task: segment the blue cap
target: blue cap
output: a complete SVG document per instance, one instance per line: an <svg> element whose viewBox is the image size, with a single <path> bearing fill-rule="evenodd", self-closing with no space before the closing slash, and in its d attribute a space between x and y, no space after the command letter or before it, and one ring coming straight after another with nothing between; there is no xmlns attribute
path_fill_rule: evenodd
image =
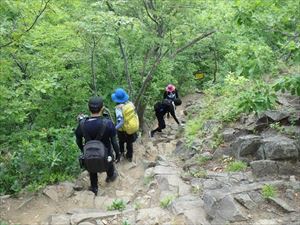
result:
<svg viewBox="0 0 300 225"><path fill-rule="evenodd" d="M111 96L112 100L117 103L122 103L126 102L129 98L129 97L125 90L121 88L117 88L113 94Z"/></svg>

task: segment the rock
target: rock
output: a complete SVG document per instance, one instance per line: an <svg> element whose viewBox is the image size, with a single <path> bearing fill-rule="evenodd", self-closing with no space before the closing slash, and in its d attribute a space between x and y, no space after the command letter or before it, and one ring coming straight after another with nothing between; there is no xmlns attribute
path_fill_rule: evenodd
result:
<svg viewBox="0 0 300 225"><path fill-rule="evenodd" d="M10 195L4 195L0 196L0 201L6 200L10 198Z"/></svg>
<svg viewBox="0 0 300 225"><path fill-rule="evenodd" d="M180 179L179 175L160 175L156 177L159 189L162 191L168 191L172 192L175 196L179 195L180 196L185 195L188 193L189 193L190 186L186 184Z"/></svg>
<svg viewBox="0 0 300 225"><path fill-rule="evenodd" d="M145 225L145 224L149 225L153 225L162 224L171 220L171 218L167 211L159 207L154 207L156 208L152 208L142 209L137 212L136 223L136 225Z"/></svg>
<svg viewBox="0 0 300 225"><path fill-rule="evenodd" d="M261 144L261 138L260 136L252 135L248 135L244 136L238 137L237 141L232 144L231 147L233 155L235 155L236 158L239 159L242 157L249 155L255 155Z"/></svg>
<svg viewBox="0 0 300 225"><path fill-rule="evenodd" d="M286 202L279 198L273 197L268 198L275 203L283 209L288 212L295 212L295 209L289 206Z"/></svg>
<svg viewBox="0 0 300 225"><path fill-rule="evenodd" d="M204 158L211 159L212 159L213 156L212 153L208 152L203 152L200 156Z"/></svg>
<svg viewBox="0 0 300 225"><path fill-rule="evenodd" d="M255 223L255 225L279 225L275 219L258 219Z"/></svg>
<svg viewBox="0 0 300 225"><path fill-rule="evenodd" d="M81 222L77 225L93 225L95 224L87 221L84 222Z"/></svg>
<svg viewBox="0 0 300 225"><path fill-rule="evenodd" d="M176 215L183 215L185 219L189 225L208 225L209 223L206 219L206 215L204 210L203 207L203 201L200 199L194 196L188 195L175 199L171 204L171 211Z"/></svg>
<svg viewBox="0 0 300 225"><path fill-rule="evenodd" d="M143 164L145 169L149 168L154 167L156 166L156 162L155 161L151 161L143 160Z"/></svg>
<svg viewBox="0 0 300 225"><path fill-rule="evenodd" d="M209 132L210 132L216 128L216 127L220 127L220 123L221 124L219 121L215 120L207 120L203 125L203 130Z"/></svg>
<svg viewBox="0 0 300 225"><path fill-rule="evenodd" d="M218 224L216 223L225 224L229 222L239 222L248 220L247 216L242 210L241 206L240 205L236 203L231 195L226 195L222 190L218 190L216 191L205 191L204 194L203 198L204 202L204 208L206 212L212 221L212 224Z"/></svg>
<svg viewBox="0 0 300 225"><path fill-rule="evenodd" d="M93 192L89 191L79 191L81 192L77 192L74 198L73 198L75 202L79 207L83 207L92 208L94 205L94 200L95 196Z"/></svg>
<svg viewBox="0 0 300 225"><path fill-rule="evenodd" d="M225 142L229 142L234 140L236 137L235 135L236 131L236 130L232 128L226 128L222 133L223 139Z"/></svg>
<svg viewBox="0 0 300 225"><path fill-rule="evenodd" d="M154 175L163 175L161 174L168 175L173 175L171 174L175 175L178 174L178 175L180 174L178 170L177 172L177 169L172 168L174 167L161 166L158 166L154 167Z"/></svg>
<svg viewBox="0 0 300 225"><path fill-rule="evenodd" d="M252 191L248 193L249 196L255 203L260 204L265 201L264 200L264 199L262 195L257 191Z"/></svg>
<svg viewBox="0 0 300 225"><path fill-rule="evenodd" d="M255 175L257 177L269 176L271 175L278 174L278 169L277 165L275 161L267 160L258 160L256 161L252 161L250 164L251 170L252 168L253 175Z"/></svg>
<svg viewBox="0 0 300 225"><path fill-rule="evenodd" d="M278 169L278 174L281 175L300 175L300 162L283 161L276 161L276 162Z"/></svg>
<svg viewBox="0 0 300 225"><path fill-rule="evenodd" d="M64 182L57 185L48 186L43 190L43 194L44 194L54 201L58 202L60 198L61 199L65 199L69 197L74 193L74 188L73 190L74 184L69 182Z"/></svg>
<svg viewBox="0 0 300 225"><path fill-rule="evenodd" d="M71 225L76 225L84 221L90 220L103 219L101 220L103 224L108 224L107 219L107 218L111 217L112 218L117 215L124 215L133 211L133 209L129 209L121 212L119 211L103 211L99 210L96 212L93 211L84 213L75 214L71 215Z"/></svg>
<svg viewBox="0 0 300 225"><path fill-rule="evenodd" d="M289 181L292 182L296 182L296 179L294 175L292 176L290 176Z"/></svg>
<svg viewBox="0 0 300 225"><path fill-rule="evenodd" d="M298 160L299 154L299 150L297 145L295 141L286 137L280 136L274 136L267 138L263 139L260 151L264 152L263 153L264 159L277 160L282 160L291 159Z"/></svg>
<svg viewBox="0 0 300 225"><path fill-rule="evenodd" d="M152 167L147 169L146 169L144 173L144 176L145 178L154 176L154 168Z"/></svg>
<svg viewBox="0 0 300 225"><path fill-rule="evenodd" d="M234 198L242 205L248 209L250 209L250 210L254 208L255 208L256 205L249 196L249 195L245 193L241 193L241 194L236 195Z"/></svg>
<svg viewBox="0 0 300 225"><path fill-rule="evenodd" d="M53 216L49 216L48 220L48 224L51 225L69 225L70 223L70 215L51 215Z"/></svg>
<svg viewBox="0 0 300 225"><path fill-rule="evenodd" d="M285 197L290 200L294 200L295 196L295 191L291 189L286 189L285 193Z"/></svg>
<svg viewBox="0 0 300 225"><path fill-rule="evenodd" d="M273 110L269 110L265 112L264 115L268 117L268 118L274 122L278 122L284 119L286 119L291 115L288 112L284 111Z"/></svg>
<svg viewBox="0 0 300 225"><path fill-rule="evenodd" d="M213 159L219 159L225 157L223 156L228 156L232 155L232 149L230 147L226 146L227 147L220 147L215 150L213 154Z"/></svg>

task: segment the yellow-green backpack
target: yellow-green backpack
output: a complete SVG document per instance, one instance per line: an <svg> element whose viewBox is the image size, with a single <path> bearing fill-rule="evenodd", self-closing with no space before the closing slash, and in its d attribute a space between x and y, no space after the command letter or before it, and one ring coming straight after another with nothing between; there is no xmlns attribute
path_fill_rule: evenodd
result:
<svg viewBox="0 0 300 225"><path fill-rule="evenodd" d="M122 106L122 111L124 119L124 124L122 127L122 131L124 131L128 134L132 134L136 133L139 129L139 119L137 114L135 110L135 107L133 103L129 101Z"/></svg>

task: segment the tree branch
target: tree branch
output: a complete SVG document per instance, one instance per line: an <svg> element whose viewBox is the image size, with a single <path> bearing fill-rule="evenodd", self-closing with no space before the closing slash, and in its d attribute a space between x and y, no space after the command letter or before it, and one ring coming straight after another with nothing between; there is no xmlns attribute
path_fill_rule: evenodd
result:
<svg viewBox="0 0 300 225"><path fill-rule="evenodd" d="M214 30L212 31L211 31L207 33L201 35L189 42L183 46L177 49L172 56L172 58L175 58L177 54L181 53L182 52L196 43L201 40L211 35L217 31Z"/></svg>
<svg viewBox="0 0 300 225"><path fill-rule="evenodd" d="M125 52L125 50L122 44L122 41L120 37L118 37L118 41L122 56L124 60L124 68L125 72L128 85L129 91L129 95L131 95L133 90L132 85L131 79L128 68L128 61L127 56Z"/></svg>
<svg viewBox="0 0 300 225"><path fill-rule="evenodd" d="M38 16L37 14L33 22L24 32L20 34L18 38L22 37L23 35L31 30L37 22L39 18L44 12L46 10L48 3L52 0L47 0L43 8L39 11ZM10 45L17 40L13 38L11 39L13 40L11 40L5 44L1 45L0 44L0 48L2 48L6 47Z"/></svg>
<svg viewBox="0 0 300 225"><path fill-rule="evenodd" d="M122 43L122 39L118 36L118 43L120 48L121 54L124 60L124 68L127 82L129 91L129 95L131 95L133 92L133 90L131 78L129 73L128 64L128 59L124 48ZM106 4L110 12L111 11L115 13L116 13L114 9L111 4L107 1L106 0ZM118 28L116 28L116 32L118 32ZM120 28L120 25L119 26Z"/></svg>
<svg viewBox="0 0 300 225"><path fill-rule="evenodd" d="M39 18L43 13L46 9L48 4L51 0L47 0L44 6L39 12L39 13L36 17L31 26L27 29L26 29L24 33L29 32L34 26L38 20Z"/></svg>
<svg viewBox="0 0 300 225"><path fill-rule="evenodd" d="M163 57L168 53L169 49L168 49L161 55L157 55L156 59L150 70L149 70L145 79L143 82L142 86L139 91L135 100L135 105L138 112L139 110L140 105L141 101L141 97L145 94L144 93L148 87L151 80L152 80L154 72L160 63Z"/></svg>
<svg viewBox="0 0 300 225"><path fill-rule="evenodd" d="M159 25L159 24L150 13L149 11L145 0L143 0L144 6L146 10L146 12L149 18L153 21L158 25Z"/></svg>

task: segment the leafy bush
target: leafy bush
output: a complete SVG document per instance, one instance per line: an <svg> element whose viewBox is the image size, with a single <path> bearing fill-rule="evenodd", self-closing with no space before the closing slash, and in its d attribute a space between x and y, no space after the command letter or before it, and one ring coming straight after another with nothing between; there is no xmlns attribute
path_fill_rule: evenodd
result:
<svg viewBox="0 0 300 225"><path fill-rule="evenodd" d="M121 199L116 199L116 201L115 199L111 205L107 207L107 210L111 211L116 210L123 211L126 207L126 206L125 202Z"/></svg>
<svg viewBox="0 0 300 225"><path fill-rule="evenodd" d="M277 98L270 86L261 82L256 82L256 85L251 89L241 94L241 97L239 98L238 105L238 109L240 112L244 112L248 113L253 112L258 113L275 107L276 100Z"/></svg>
<svg viewBox="0 0 300 225"><path fill-rule="evenodd" d="M210 160L212 160L212 157L204 156L199 156L197 159L198 164L200 165L204 165L205 164Z"/></svg>
<svg viewBox="0 0 300 225"><path fill-rule="evenodd" d="M172 202L175 198L176 197L172 195L168 195L170 196L167 196L160 201L160 206L163 208L167 208Z"/></svg>
<svg viewBox="0 0 300 225"><path fill-rule="evenodd" d="M201 109L198 110L198 115L195 116L193 111L193 117L187 123L185 129L185 135L188 146L191 146L195 138L203 138L208 135L204 128L206 121L210 120L214 120L219 122L215 128L209 131L210 134L213 138L213 144L212 149L216 148L223 142L222 138L219 134L219 132L223 127L223 122L230 122L236 120L241 113L258 112L275 107L276 96L271 86L259 80L254 80L237 75L233 73L228 73L223 82L213 85L207 84L205 95L202 100Z"/></svg>
<svg viewBox="0 0 300 225"><path fill-rule="evenodd" d="M275 197L277 194L277 188L270 184L265 184L262 188L262 194L265 199L267 199L271 197Z"/></svg>
<svg viewBox="0 0 300 225"><path fill-rule="evenodd" d="M122 222L122 225L132 225L126 220Z"/></svg>
<svg viewBox="0 0 300 225"><path fill-rule="evenodd" d="M79 173L78 159L79 151L74 141L74 135L70 128L64 129L54 129L44 130L38 133L33 132L33 133L28 132L15 138L21 139L12 151L0 156L0 193L15 193L20 191L26 186L30 191L34 191L38 188L42 187L46 184L70 179Z"/></svg>
<svg viewBox="0 0 300 225"><path fill-rule="evenodd" d="M287 76L283 78L280 79L275 83L274 88L275 91L279 91L279 90L284 93L284 92L289 91L292 95L296 95L300 96L300 75L296 75L292 76Z"/></svg>
<svg viewBox="0 0 300 225"><path fill-rule="evenodd" d="M227 165L226 170L229 172L234 172L245 171L247 167L247 164L241 161L233 161L235 162L231 162Z"/></svg>

